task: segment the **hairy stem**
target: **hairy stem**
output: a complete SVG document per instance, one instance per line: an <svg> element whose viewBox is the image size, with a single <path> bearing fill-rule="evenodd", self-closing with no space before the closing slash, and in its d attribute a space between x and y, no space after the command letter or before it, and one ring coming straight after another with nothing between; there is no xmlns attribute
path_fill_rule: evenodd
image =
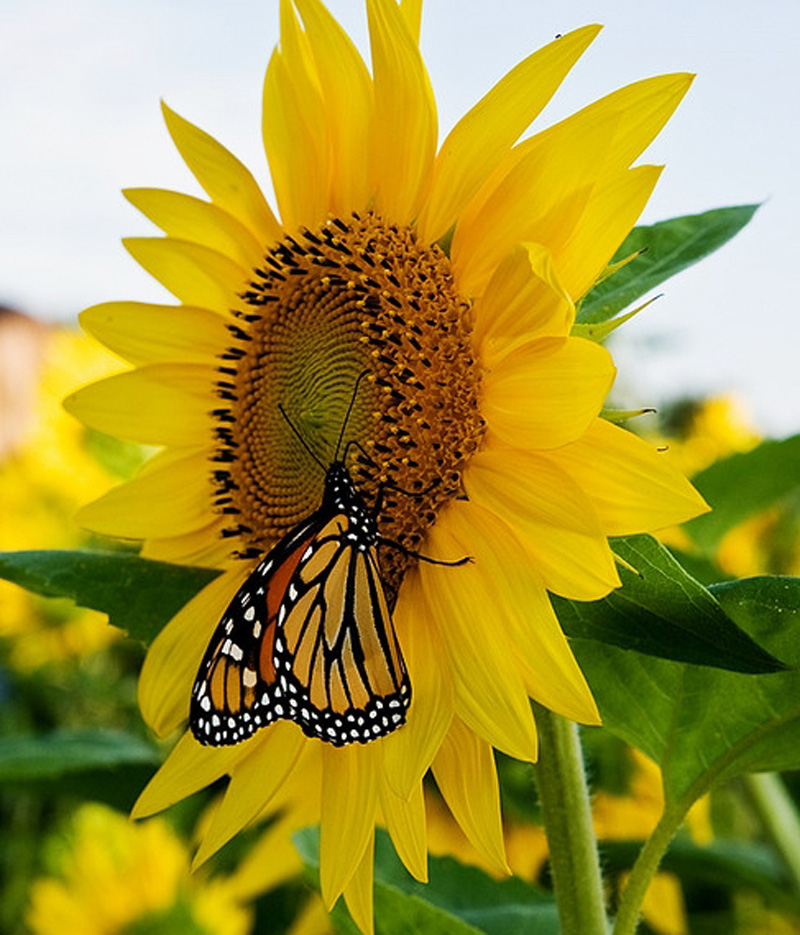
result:
<svg viewBox="0 0 800 935"><path fill-rule="evenodd" d="M685 816L686 808L674 806L665 810L652 833L643 846L632 869L621 898L612 935L635 935L641 912L641 906L650 883L667 849Z"/></svg>
<svg viewBox="0 0 800 935"><path fill-rule="evenodd" d="M535 704L535 712L541 747L539 761L535 767L535 777L542 808L549 849L549 858L561 926L562 935L607 935L608 930L597 847L592 825L589 796L577 728L575 724Z"/></svg>

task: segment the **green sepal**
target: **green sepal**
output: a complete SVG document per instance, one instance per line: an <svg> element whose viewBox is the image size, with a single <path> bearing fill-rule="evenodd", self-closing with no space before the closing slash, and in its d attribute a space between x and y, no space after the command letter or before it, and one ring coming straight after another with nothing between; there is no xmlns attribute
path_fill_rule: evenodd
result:
<svg viewBox="0 0 800 935"><path fill-rule="evenodd" d="M583 322L576 322L571 329L571 336L584 338L600 344L619 327L637 315L662 296L659 294L626 313L602 322L591 323Z"/></svg>

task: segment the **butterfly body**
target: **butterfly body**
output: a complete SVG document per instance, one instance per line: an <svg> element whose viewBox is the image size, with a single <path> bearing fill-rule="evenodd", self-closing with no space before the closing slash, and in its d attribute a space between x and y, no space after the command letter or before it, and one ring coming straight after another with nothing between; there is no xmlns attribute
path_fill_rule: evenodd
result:
<svg viewBox="0 0 800 935"><path fill-rule="evenodd" d="M376 551L381 541L374 513L368 509L343 462L336 459L327 467L324 492L319 508L293 528L268 552L234 596L216 629L199 668L191 699L190 726L198 742L218 746L238 743L279 718L295 721L307 735L339 746L355 742L365 743L391 732L403 724L411 696L410 683L381 582Z"/></svg>

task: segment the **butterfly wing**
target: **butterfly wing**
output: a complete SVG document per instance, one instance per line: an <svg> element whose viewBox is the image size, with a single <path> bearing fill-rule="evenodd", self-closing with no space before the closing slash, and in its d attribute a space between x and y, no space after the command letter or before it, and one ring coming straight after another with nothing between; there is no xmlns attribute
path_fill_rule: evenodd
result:
<svg viewBox="0 0 800 935"><path fill-rule="evenodd" d="M215 746L239 743L279 717L294 720L307 735L339 746L355 742L365 743L387 734L403 724L411 696L410 682L385 597L376 556L377 530L343 465L335 462L328 471L325 496L319 509L282 539L253 571L231 601L207 648L193 689L189 724L198 742Z"/></svg>
<svg viewBox="0 0 800 935"><path fill-rule="evenodd" d="M193 687L190 709L190 729L201 744L214 746L235 744L249 737L257 730L284 715L273 659L277 618L291 580L304 553L311 547L324 521L315 513L297 526L269 552L249 576L230 602L209 643Z"/></svg>
<svg viewBox="0 0 800 935"><path fill-rule="evenodd" d="M339 746L355 742L365 743L391 732L403 724L411 695L410 682L385 598L375 553L343 512L331 518L315 539L314 547L302 556L278 614L274 645L274 663L278 682L288 706L288 716L297 722L306 734Z"/></svg>

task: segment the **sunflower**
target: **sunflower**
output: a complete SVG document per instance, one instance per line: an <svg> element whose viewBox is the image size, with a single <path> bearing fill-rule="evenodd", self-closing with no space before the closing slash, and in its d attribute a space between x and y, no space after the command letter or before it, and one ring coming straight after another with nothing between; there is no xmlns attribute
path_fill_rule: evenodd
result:
<svg viewBox="0 0 800 935"><path fill-rule="evenodd" d="M345 422L353 483L368 506L387 490L377 520L379 535L400 545L379 550L380 573L413 692L405 724L375 741L337 746L307 737L292 721L280 720L238 744L206 748L187 732L143 794L134 814L150 814L228 773L231 783L200 848L201 860L261 814L285 783L302 792L310 820L321 823L320 882L329 907L342 892L362 929L371 928L372 845L376 818L381 816L410 872L424 880L426 845L422 779L428 768L469 839L499 871L507 871L492 748L531 762L538 752L529 698L575 721L598 724L597 708L549 603L548 591L578 600L598 599L620 584L607 537L642 532L682 521L705 509L701 498L650 446L599 416L616 373L609 352L571 333L577 301L591 288L642 211L661 168L631 165L664 125L692 81L680 73L639 81L518 142L600 28L590 25L558 38L516 66L458 122L438 149L435 101L418 46L421 3L367 0L372 71L319 0L281 2L281 37L267 67L263 103L264 140L280 221L246 168L219 143L165 106L171 138L210 200L145 188L125 193L167 236L127 240L131 255L179 300L178 306L113 301L84 311L82 324L135 368L80 390L66 401L71 412L96 429L162 447L137 478L83 509L81 521L101 533L144 540L143 556L213 566L223 572L174 618L151 645L140 679L140 706L155 732L166 736L186 721L198 666L226 608L263 555L319 506L324 483L319 466L334 461ZM455 568L417 560L416 553L436 560L472 559Z"/></svg>

